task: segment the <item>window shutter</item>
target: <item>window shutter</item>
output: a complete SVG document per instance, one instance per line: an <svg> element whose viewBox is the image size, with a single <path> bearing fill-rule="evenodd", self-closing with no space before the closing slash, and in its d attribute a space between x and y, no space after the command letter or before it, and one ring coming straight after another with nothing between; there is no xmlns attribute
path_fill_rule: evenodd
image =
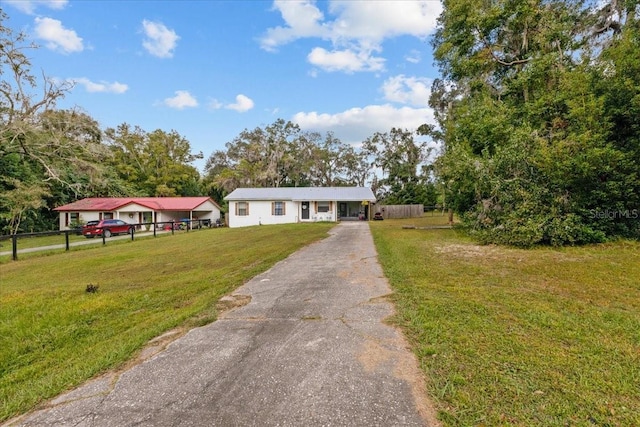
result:
<svg viewBox="0 0 640 427"><path fill-rule="evenodd" d="M272 216L275 215L275 202L271 202L271 214Z"/></svg>
<svg viewBox="0 0 640 427"><path fill-rule="evenodd" d="M249 213L249 202L246 202L246 214L248 217Z"/></svg>
<svg viewBox="0 0 640 427"><path fill-rule="evenodd" d="M238 216L239 209L238 205L240 204L237 202L235 202L235 215Z"/></svg>
<svg viewBox="0 0 640 427"><path fill-rule="evenodd" d="M314 202L315 209L314 213L318 213L318 202L316 202L318 201Z"/></svg>
<svg viewBox="0 0 640 427"><path fill-rule="evenodd" d="M329 204L329 212L332 212L333 207L332 205L332 201L330 201Z"/></svg>
<svg viewBox="0 0 640 427"><path fill-rule="evenodd" d="M286 215L286 202L283 201L282 204L282 214L285 215Z"/></svg>

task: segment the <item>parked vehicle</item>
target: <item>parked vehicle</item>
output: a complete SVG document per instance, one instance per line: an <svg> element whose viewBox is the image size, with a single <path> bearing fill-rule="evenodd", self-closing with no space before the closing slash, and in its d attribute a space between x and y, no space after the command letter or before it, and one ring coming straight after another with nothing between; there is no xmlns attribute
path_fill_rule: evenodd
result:
<svg viewBox="0 0 640 427"><path fill-rule="evenodd" d="M87 224L82 227L82 234L87 238L91 238L104 235L107 238L113 235L124 234L131 234L133 231L133 225L127 223L118 219L105 219L107 220L91 221L87 222Z"/></svg>
<svg viewBox="0 0 640 427"><path fill-rule="evenodd" d="M380 212L376 212L374 215L373 219L376 220L382 220L384 219L382 213Z"/></svg>
<svg viewBox="0 0 640 427"><path fill-rule="evenodd" d="M179 229L189 229L187 228L195 229L199 229L200 227L200 222L197 220L192 220L188 218L181 218L179 221L180 226Z"/></svg>
<svg viewBox="0 0 640 427"><path fill-rule="evenodd" d="M199 229L205 227L211 227L211 219L194 219L192 220L188 218L181 218L177 224L179 224L179 229L184 229L188 228L195 229Z"/></svg>

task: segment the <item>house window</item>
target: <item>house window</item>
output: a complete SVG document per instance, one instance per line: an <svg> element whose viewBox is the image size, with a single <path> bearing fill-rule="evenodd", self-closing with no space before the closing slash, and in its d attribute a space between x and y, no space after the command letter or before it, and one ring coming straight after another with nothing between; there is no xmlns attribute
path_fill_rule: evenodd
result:
<svg viewBox="0 0 640 427"><path fill-rule="evenodd" d="M236 215L239 216L248 216L249 214L249 206L248 202L237 202L236 205Z"/></svg>
<svg viewBox="0 0 640 427"><path fill-rule="evenodd" d="M74 226L79 224L80 222L80 216L79 212L70 212L66 214L66 222L65 226L70 226L70 225Z"/></svg>
<svg viewBox="0 0 640 427"><path fill-rule="evenodd" d="M113 212L105 212L103 215L103 219L113 219Z"/></svg>
<svg viewBox="0 0 640 427"><path fill-rule="evenodd" d="M279 201L275 201L277 202L272 202L272 215L278 216L282 216L286 214L286 206L285 202Z"/></svg>
<svg viewBox="0 0 640 427"><path fill-rule="evenodd" d="M317 203L317 212L320 213L325 213L330 211L330 202L323 202L321 201Z"/></svg>

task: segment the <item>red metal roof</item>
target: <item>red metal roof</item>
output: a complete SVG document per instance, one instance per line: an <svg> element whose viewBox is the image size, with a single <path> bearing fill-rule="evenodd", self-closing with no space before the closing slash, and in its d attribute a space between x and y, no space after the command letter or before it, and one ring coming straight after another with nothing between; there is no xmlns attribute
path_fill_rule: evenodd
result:
<svg viewBox="0 0 640 427"><path fill-rule="evenodd" d="M68 204L53 209L56 211L97 211L101 212L118 210L124 206L134 203L156 211L191 211L208 201L219 207L210 197L128 197L126 198L87 198Z"/></svg>

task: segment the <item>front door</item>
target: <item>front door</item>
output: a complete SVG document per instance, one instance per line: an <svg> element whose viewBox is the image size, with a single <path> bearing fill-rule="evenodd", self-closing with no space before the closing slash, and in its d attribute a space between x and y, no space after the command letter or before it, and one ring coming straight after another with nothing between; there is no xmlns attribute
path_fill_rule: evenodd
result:
<svg viewBox="0 0 640 427"><path fill-rule="evenodd" d="M345 202L340 202L339 205L339 218L343 218L347 217L348 213L347 208L347 203Z"/></svg>
<svg viewBox="0 0 640 427"><path fill-rule="evenodd" d="M302 210L302 212L301 216L302 220L307 220L310 218L309 211L309 203L307 200L306 202L302 202L301 206Z"/></svg>

